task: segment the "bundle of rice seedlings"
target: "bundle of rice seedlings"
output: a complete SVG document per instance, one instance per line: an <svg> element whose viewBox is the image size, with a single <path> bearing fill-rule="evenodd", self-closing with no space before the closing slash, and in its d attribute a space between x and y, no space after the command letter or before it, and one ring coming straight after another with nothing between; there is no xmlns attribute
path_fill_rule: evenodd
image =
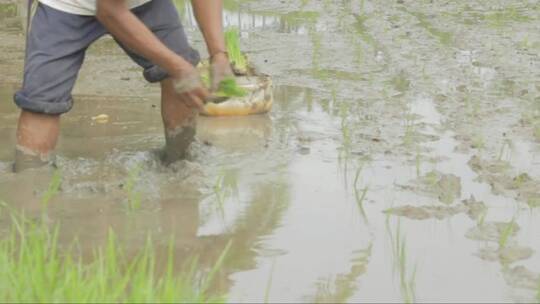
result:
<svg viewBox="0 0 540 304"><path fill-rule="evenodd" d="M238 74L243 75L247 74L248 70L248 62L246 56L241 52L240 47L239 33L237 29L233 28L225 31L225 38L227 49L228 55L234 70Z"/></svg>
<svg viewBox="0 0 540 304"><path fill-rule="evenodd" d="M218 87L217 94L218 96L229 97L243 97L247 95L247 91L243 88L239 86L238 85L236 79L233 77L229 77L227 78L226 78L220 82Z"/></svg>

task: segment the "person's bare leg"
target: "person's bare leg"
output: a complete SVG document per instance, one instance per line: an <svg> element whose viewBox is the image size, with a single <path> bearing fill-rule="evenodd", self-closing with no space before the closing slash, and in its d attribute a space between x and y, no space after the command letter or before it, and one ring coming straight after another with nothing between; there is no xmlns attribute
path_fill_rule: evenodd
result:
<svg viewBox="0 0 540 304"><path fill-rule="evenodd" d="M196 121L198 113L195 109L189 107L184 103L179 101L172 82L169 78L161 82L161 89L162 97L161 110L165 132L166 145L163 157L164 164L170 164L187 157L189 148L195 137L196 129Z"/></svg>
<svg viewBox="0 0 540 304"><path fill-rule="evenodd" d="M60 125L60 115L51 115L34 113L22 110L19 119L17 134L17 141L15 161L13 168L15 172L19 172L31 168L39 167L51 163L54 149L58 140Z"/></svg>

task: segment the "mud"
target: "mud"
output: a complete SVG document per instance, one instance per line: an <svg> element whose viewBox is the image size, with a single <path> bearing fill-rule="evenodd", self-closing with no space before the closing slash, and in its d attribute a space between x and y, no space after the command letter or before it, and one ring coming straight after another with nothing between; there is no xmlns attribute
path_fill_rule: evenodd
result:
<svg viewBox="0 0 540 304"><path fill-rule="evenodd" d="M509 163L502 161L487 162L482 160L475 155L469 162L470 167L474 170L479 173L478 180L487 182L491 186L494 193L503 194L514 196L516 200L526 203L529 207L534 208L538 207L540 203L540 181L534 179L527 173L522 173L514 177Z"/></svg>
<svg viewBox="0 0 540 304"><path fill-rule="evenodd" d="M404 186L404 188L414 189L417 191L422 191L438 199L442 203L449 205L453 204L455 200L460 198L462 194L461 182L461 178L453 174L446 174L436 171L430 171L416 181L418 186Z"/></svg>
<svg viewBox="0 0 540 304"><path fill-rule="evenodd" d="M74 109L64 117L56 161L63 175L60 191L49 203L46 212L51 224L60 222L62 243L78 237L88 252L104 242L110 228L134 251L142 247L149 232L163 250L172 237L177 244L175 254L181 260L192 255L201 255L202 267L208 267L231 239L234 245L214 290L225 291L232 302L292 301L347 302L531 302L537 300L540 265L540 215L538 199L540 175L539 109L540 87L540 19L540 7L536 1L339 1L255 1L226 1L226 24L240 28L243 48L261 72L273 75L275 106L269 115L240 118L199 118L193 158L168 167L161 164L157 151L166 145L159 109L159 87L145 83L139 70L109 37L100 40L90 49L76 87ZM11 100L13 92L20 86L24 53L24 13L19 2L0 0L0 200L37 218L44 211L41 202L53 174L45 170L11 174L18 112ZM203 42L186 1L176 1L191 41L204 54ZM106 124L92 118L101 115L108 115ZM0 228L8 224L2 218Z"/></svg>
<svg viewBox="0 0 540 304"><path fill-rule="evenodd" d="M161 160L165 165L169 165L174 163L180 160L190 157L189 151L192 144L195 140L196 126L186 126L184 127L179 127L173 130L169 130L165 132L166 144L161 156Z"/></svg>
<svg viewBox="0 0 540 304"><path fill-rule="evenodd" d="M473 197L469 200L464 200L461 205L451 207L441 206L410 206L410 205L393 208L383 211L388 214L405 217L410 219L419 220L433 219L434 218L440 220L445 219L460 214L467 214L471 219L476 220L487 211L486 205L482 202L477 202Z"/></svg>
<svg viewBox="0 0 540 304"><path fill-rule="evenodd" d="M49 166L52 168L56 167L54 160L54 156L51 152L49 155L39 155L31 151L27 151L24 147L17 146L15 150L15 155L13 163L13 173L21 172L25 170Z"/></svg>

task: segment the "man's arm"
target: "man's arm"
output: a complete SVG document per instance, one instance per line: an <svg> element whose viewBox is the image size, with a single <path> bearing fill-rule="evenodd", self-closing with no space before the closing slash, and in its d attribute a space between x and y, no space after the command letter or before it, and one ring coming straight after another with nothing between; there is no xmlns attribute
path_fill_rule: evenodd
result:
<svg viewBox="0 0 540 304"><path fill-rule="evenodd" d="M226 52L225 42L223 32L223 19L222 15L223 9L223 0L191 0L197 22L204 37L210 57L216 56L225 52Z"/></svg>
<svg viewBox="0 0 540 304"><path fill-rule="evenodd" d="M97 18L110 32L116 38L129 48L163 68L172 76L178 78L182 77L184 73L189 72L194 68L191 64L165 46L128 8L126 0L97 0Z"/></svg>
<svg viewBox="0 0 540 304"><path fill-rule="evenodd" d="M216 89L220 81L224 78L232 75L233 74L231 69L224 37L223 28L223 0L191 0L197 22L205 40L212 65L212 88Z"/></svg>

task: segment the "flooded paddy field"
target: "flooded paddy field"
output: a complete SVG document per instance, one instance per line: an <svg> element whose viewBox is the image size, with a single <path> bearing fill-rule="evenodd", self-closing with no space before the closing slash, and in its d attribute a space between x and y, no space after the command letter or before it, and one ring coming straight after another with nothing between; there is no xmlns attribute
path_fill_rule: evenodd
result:
<svg viewBox="0 0 540 304"><path fill-rule="evenodd" d="M229 243L230 247L211 292L226 295L230 302L466 302L540 302L540 43L540 3L536 1L370 1L366 0L226 1L225 25L240 29L243 49L260 70L273 76L275 105L270 115L232 118L199 118L198 141L193 147L193 159L165 167L158 162L157 151L164 145L159 106L159 88L144 82L140 71L109 37L98 41L89 51L75 91L75 107L63 119L57 159L62 180L58 191L44 207L43 200L55 173L47 169L11 174L18 111L11 98L21 83L24 54L24 8L17 2L0 0L0 200L10 209L23 210L28 218L39 218L46 212L48 222L60 225L59 245L78 239L83 253L105 245L111 229L129 253L141 250L151 234L157 251L166 252L172 238L174 255L179 262L198 255L201 266L211 268ZM176 1L190 39L202 53L205 46L186 2ZM4 211L0 215L0 231L9 229L10 222ZM109 120L102 124L96 117L106 113Z"/></svg>

